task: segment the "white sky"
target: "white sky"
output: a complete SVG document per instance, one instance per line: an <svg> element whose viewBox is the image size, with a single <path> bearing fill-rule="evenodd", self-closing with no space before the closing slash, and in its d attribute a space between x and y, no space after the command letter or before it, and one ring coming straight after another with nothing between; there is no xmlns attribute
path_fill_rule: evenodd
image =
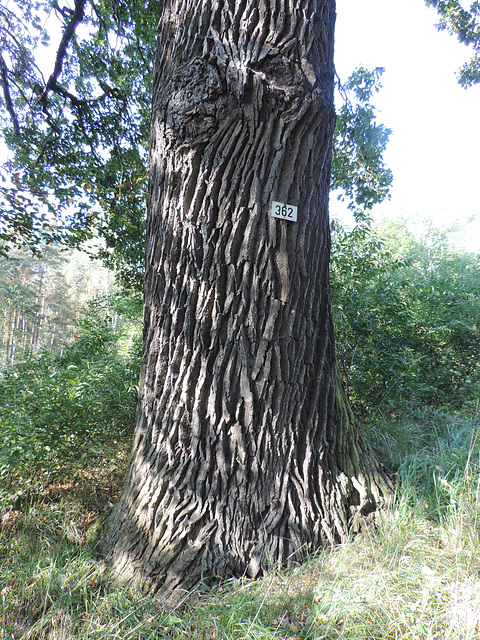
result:
<svg viewBox="0 0 480 640"><path fill-rule="evenodd" d="M435 28L438 18L436 11L426 6L423 0L337 0L336 55L337 71L343 83L357 66L386 68L382 81L383 89L372 99L379 110L377 120L394 131L384 156L387 165L392 169L394 178L391 202L376 206L375 217L427 217L446 225L473 215L477 219L468 228L468 240L464 245L470 250L480 250L480 86L464 89L458 86L456 72L469 57L469 51L452 36ZM332 201L332 213L341 217L343 206Z"/></svg>

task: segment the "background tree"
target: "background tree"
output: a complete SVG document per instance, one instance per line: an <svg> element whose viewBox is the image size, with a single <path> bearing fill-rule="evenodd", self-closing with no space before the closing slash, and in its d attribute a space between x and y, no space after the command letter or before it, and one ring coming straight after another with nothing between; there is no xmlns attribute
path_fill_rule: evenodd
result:
<svg viewBox="0 0 480 640"><path fill-rule="evenodd" d="M52 244L36 250L38 255L33 255L28 251L13 250L8 259L0 257L0 368L37 354L44 348L56 354L74 339L76 324L83 315L84 308L88 301L100 295L108 294L113 282L112 276L98 261L94 262L84 252L63 250L58 246Z"/></svg>
<svg viewBox="0 0 480 640"><path fill-rule="evenodd" d="M13 244L23 243L34 249L43 241L61 241L77 245L99 230L106 243L102 255L110 266L122 265L121 274L125 285L138 287L142 277L142 258L146 158L153 58L154 26L156 22L156 3L129 1L108 4L86 0L76 0L72 8L48 0L32 3L27 0L0 9L1 79L5 107L1 113L3 134L12 156L3 168L0 205L0 248L5 254ZM57 17L62 33L50 74L45 77L34 54L49 42L49 27Z"/></svg>
<svg viewBox="0 0 480 640"><path fill-rule="evenodd" d="M427 5L435 7L441 18L438 26L440 30L446 30L457 37L459 41L469 47L472 52L472 57L462 68L459 73L459 82L464 88L480 82L480 3L476 0L470 4L469 10L466 8L465 3L458 0L426 0Z"/></svg>
<svg viewBox="0 0 480 640"><path fill-rule="evenodd" d="M385 221L376 225L362 223L351 232L334 223L331 270L337 354L356 415L364 419L379 411L398 415L406 408L421 405L458 410L469 406L474 410L478 400L480 348L480 337L477 319L480 313L480 269L478 256L457 249L455 245L455 229L440 230L431 222L420 229L412 230L411 224Z"/></svg>
<svg viewBox="0 0 480 640"><path fill-rule="evenodd" d="M144 348L136 437L124 491L110 518L105 546L109 550L115 571L153 588L186 586L203 578L262 574L270 564L292 562L325 543L345 540L353 514L360 518L385 503L391 489L388 479L361 440L337 384L329 290L329 231L328 208L331 148L335 122L333 50L334 4L331 0L306 0L278 5L198 2L190 4L175 0L161 5L154 81L146 255ZM298 222L288 222L271 216L272 200L298 205Z"/></svg>

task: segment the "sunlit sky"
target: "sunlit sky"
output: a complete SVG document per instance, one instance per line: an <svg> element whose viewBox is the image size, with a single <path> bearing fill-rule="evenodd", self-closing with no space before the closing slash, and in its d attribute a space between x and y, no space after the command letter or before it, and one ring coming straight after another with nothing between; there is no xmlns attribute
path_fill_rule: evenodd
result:
<svg viewBox="0 0 480 640"><path fill-rule="evenodd" d="M480 85L465 90L457 84L456 72L469 57L469 51L450 34L437 31L438 14L421 0L337 0L336 53L337 72L343 82L358 65L369 68L384 67L383 88L373 99L378 111L377 119L393 131L385 156L386 164L393 170L394 180L390 202L375 207L375 217L432 218L445 226L457 220L475 216L475 222L467 228L465 245L469 250L480 250ZM342 205L332 202L331 209L334 215L342 216Z"/></svg>

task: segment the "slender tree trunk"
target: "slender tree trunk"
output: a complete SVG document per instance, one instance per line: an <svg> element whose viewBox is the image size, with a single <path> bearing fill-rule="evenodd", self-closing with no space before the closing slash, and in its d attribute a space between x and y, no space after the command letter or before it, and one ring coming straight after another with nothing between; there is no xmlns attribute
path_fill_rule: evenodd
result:
<svg viewBox="0 0 480 640"><path fill-rule="evenodd" d="M300 560L307 551L345 538L353 511L369 512L389 497L389 481L356 435L348 408L337 391L333 333L329 292L329 235L328 204L331 146L335 121L333 52L334 0L167 0L162 3L154 81L151 151L151 174L146 253L144 351L136 434L124 491L109 520L105 542L116 573L156 589L190 585L202 578L261 574L273 563ZM298 220L293 222L271 216L273 201L298 206Z"/></svg>
<svg viewBox="0 0 480 640"><path fill-rule="evenodd" d="M11 343L13 339L13 319L15 311L10 307L8 314L5 310L5 322L4 324L5 328L4 332L5 356L5 363L9 363Z"/></svg>
<svg viewBox="0 0 480 640"><path fill-rule="evenodd" d="M35 302L37 309L33 320L30 341L30 353L33 353L38 344L41 331L45 318L45 310L46 302L44 288L44 284L46 269L45 261L42 259L40 266L40 271L38 285L38 291Z"/></svg>
<svg viewBox="0 0 480 640"><path fill-rule="evenodd" d="M18 343L18 322L21 312L16 307L14 310L14 314L12 319L11 338L9 356L9 360L11 365L13 366L15 361L16 348Z"/></svg>

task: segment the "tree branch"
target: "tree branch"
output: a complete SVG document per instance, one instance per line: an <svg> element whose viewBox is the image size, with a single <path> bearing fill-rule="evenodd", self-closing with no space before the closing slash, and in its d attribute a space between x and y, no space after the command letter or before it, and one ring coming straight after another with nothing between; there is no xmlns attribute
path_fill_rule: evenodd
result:
<svg viewBox="0 0 480 640"><path fill-rule="evenodd" d="M46 96L51 91L69 100L75 108L81 106L103 101L109 96L119 99L125 99L124 94L118 90L100 82L104 94L96 98L84 99L79 98L60 85L58 79L62 71L63 64L68 46L74 35L76 29L83 19L86 0L75 0L75 6L74 11L60 8L57 1L54 2L54 7L64 16L69 15L70 19L66 27L57 52L54 70L50 76L42 92L37 98L42 105L46 113Z"/></svg>
<svg viewBox="0 0 480 640"><path fill-rule="evenodd" d="M86 0L75 0L75 7L71 15L70 21L67 25L65 30L57 52L54 69L45 86L42 96L40 96L40 100L45 97L48 92L56 87L57 80L61 73L64 59L66 55L66 51L78 25L83 19Z"/></svg>
<svg viewBox="0 0 480 640"><path fill-rule="evenodd" d="M20 127L19 123L13 104L10 93L8 78L8 69L3 57L0 52L0 71L1 81L3 89L6 106L11 119L13 124L14 131L15 137L20 137Z"/></svg>

